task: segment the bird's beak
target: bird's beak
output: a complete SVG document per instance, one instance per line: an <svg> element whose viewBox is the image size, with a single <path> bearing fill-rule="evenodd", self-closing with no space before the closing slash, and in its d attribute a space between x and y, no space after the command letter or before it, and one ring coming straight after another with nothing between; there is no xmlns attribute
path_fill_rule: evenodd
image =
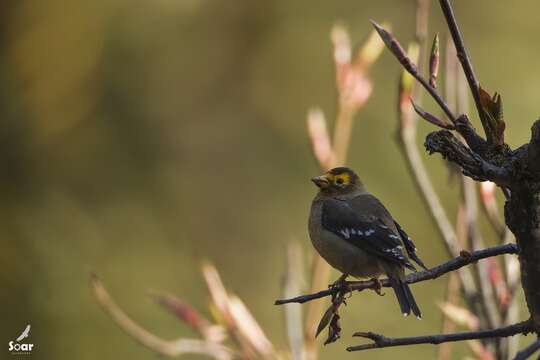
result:
<svg viewBox="0 0 540 360"><path fill-rule="evenodd" d="M330 183L327 177L323 175L321 176L314 177L310 180L316 183L314 184L320 188L324 188L328 187Z"/></svg>

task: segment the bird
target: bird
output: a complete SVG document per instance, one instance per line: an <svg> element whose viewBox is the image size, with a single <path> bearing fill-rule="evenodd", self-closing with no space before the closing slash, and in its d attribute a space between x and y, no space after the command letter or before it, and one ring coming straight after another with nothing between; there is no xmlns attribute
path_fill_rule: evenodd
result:
<svg viewBox="0 0 540 360"><path fill-rule="evenodd" d="M343 274L335 284L346 279L349 275L358 278L373 278L380 284L378 278L384 274L388 277L391 286L397 298L402 314L407 317L411 312L420 320L422 314L408 285L405 281L405 268L416 271L410 259L426 270L427 268L417 254L415 244L378 198L368 192L357 174L348 167L337 167L311 179L320 190L312 201L308 223L308 229L312 244L324 260Z"/></svg>
<svg viewBox="0 0 540 360"><path fill-rule="evenodd" d="M31 325L27 325L26 327L21 334L16 340L18 342L19 342L25 338L29 337L29 333L30 331Z"/></svg>

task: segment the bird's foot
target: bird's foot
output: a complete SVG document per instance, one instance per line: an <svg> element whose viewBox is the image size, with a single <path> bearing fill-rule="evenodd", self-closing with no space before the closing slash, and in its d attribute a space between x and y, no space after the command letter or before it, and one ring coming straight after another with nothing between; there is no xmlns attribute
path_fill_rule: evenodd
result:
<svg viewBox="0 0 540 360"><path fill-rule="evenodd" d="M350 284L346 279L348 275L349 274L344 274L340 276L340 278L330 285L329 284L329 288L334 290L338 293L344 294L352 292L352 290Z"/></svg>
<svg viewBox="0 0 540 360"><path fill-rule="evenodd" d="M380 296L384 296L385 295L382 291L382 285L381 281L377 278L374 278L370 281L373 281L375 285L374 286L372 289Z"/></svg>

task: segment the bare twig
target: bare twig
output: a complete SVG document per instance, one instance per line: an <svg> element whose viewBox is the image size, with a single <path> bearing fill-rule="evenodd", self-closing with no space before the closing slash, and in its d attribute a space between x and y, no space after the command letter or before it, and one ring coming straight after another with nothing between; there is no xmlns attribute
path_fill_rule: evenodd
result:
<svg viewBox="0 0 540 360"><path fill-rule="evenodd" d="M167 310L176 316L200 334L204 338L209 341L220 343L226 338L226 334L225 330L222 326L213 324L198 311L188 303L173 295L169 294L157 294L153 293L152 295L157 303L163 306Z"/></svg>
<svg viewBox="0 0 540 360"><path fill-rule="evenodd" d="M407 78L411 76L404 70L400 81L399 94L398 113L400 126L398 130L399 143L403 155L404 155L409 172L440 234L444 241L448 254L453 257L458 257L462 248L458 243L454 230L428 175L419 153L416 142L416 121L411 107L414 103L407 101L409 96L413 92L412 85ZM467 269L459 269L459 275L465 296L468 302L472 305L477 292L472 275Z"/></svg>
<svg viewBox="0 0 540 360"><path fill-rule="evenodd" d="M342 106L339 111L336 122L336 126L334 132L334 138L333 143L336 160L335 166L345 165L347 150L349 146L351 130L352 130L354 112L347 108Z"/></svg>
<svg viewBox="0 0 540 360"><path fill-rule="evenodd" d="M332 167L345 164L350 140L350 136L356 113L368 99L371 93L371 83L366 75L369 67L378 57L384 47L379 39L372 33L364 44L359 50L351 64L351 51L349 38L347 32L342 27L338 26L332 30L332 40L334 44L334 58L336 66L336 80L339 98L338 105L338 111L333 134L333 143L331 147L328 146L330 137L320 119L311 120L308 124L315 155L322 170L327 170ZM306 359L313 360L317 357L317 350L315 340L317 325L323 309L321 302L316 301L309 304L306 312L305 331L305 339ZM311 292L324 287L328 284L330 267L318 254L314 254L311 275Z"/></svg>
<svg viewBox="0 0 540 360"><path fill-rule="evenodd" d="M534 342L519 352L518 353L514 359L515 360L525 360L532 356L533 354L539 350L540 350L540 339Z"/></svg>
<svg viewBox="0 0 540 360"><path fill-rule="evenodd" d="M445 88L444 95L451 109L456 110L461 103L458 94L458 80L459 76L457 60L455 54L455 50L451 44L447 41L445 55ZM466 224L466 206L462 196L457 210L455 228L458 245L463 248L465 246L468 232ZM456 273L451 273L448 278L447 287L445 298L447 306L458 306L459 300L460 280ZM437 349L438 360L448 360L451 355L453 343L449 342L440 345ZM455 331L456 325L452 318L451 319L443 309L443 316L442 333L450 333ZM468 304L471 309L477 309L480 305L473 305L469 300ZM469 330L477 330L477 328L469 328Z"/></svg>
<svg viewBox="0 0 540 360"><path fill-rule="evenodd" d="M304 339L302 317L302 310L299 304L291 304L286 306L284 310L285 316L286 332L293 360L305 360ZM297 243L291 243L287 248L286 272L283 287L283 296L288 297L301 291L302 285L304 281L303 276L304 272L302 250Z"/></svg>
<svg viewBox="0 0 540 360"><path fill-rule="evenodd" d="M462 267L477 261L483 259L504 254L518 254L518 248L516 244L504 244L472 252L462 251L461 255L447 262L424 271L411 273L406 276L405 281L410 284L437 278L449 272L454 271ZM278 300L275 301L275 305L280 305L290 303L303 303L324 297L331 296L337 294L341 289L337 286L329 289L306 295L302 295L294 298ZM361 291L367 289L374 289L378 287L379 283L384 287L390 287L391 285L388 279L383 279L378 282L372 280L366 281L355 281L346 283L347 289L353 291Z"/></svg>
<svg viewBox="0 0 540 360"><path fill-rule="evenodd" d="M209 263L204 263L202 269L204 278L211 296L213 303L223 319L227 328L242 349L244 353L250 356L255 356L259 354L263 356L270 356L274 354L275 350L271 342L269 341L264 332L242 301L236 296L228 293L222 282L217 269Z"/></svg>
<svg viewBox="0 0 540 360"><path fill-rule="evenodd" d="M457 118L450 109L447 104L434 87L429 84L429 81L424 78L419 72L417 68L411 60L407 56L405 52L397 40L387 31L374 21L371 21L373 25L385 43L386 45L396 58L407 71L410 74L424 87L445 113L454 124Z"/></svg>
<svg viewBox="0 0 540 360"><path fill-rule="evenodd" d="M204 340L192 339L166 340L160 338L145 329L128 317L125 313L114 301L110 296L101 282L95 274L92 274L90 280L94 293L98 302L120 328L139 343L159 354L171 357L174 357L186 354L197 354L204 355L220 359L231 359L233 354L231 349L220 344Z"/></svg>
<svg viewBox="0 0 540 360"><path fill-rule="evenodd" d="M480 191L482 203L482 208L491 226L501 240L505 240L504 239L508 230L506 226L501 218L501 215L497 204L497 200L495 195L497 189L496 184L488 181L480 183Z"/></svg>
<svg viewBox="0 0 540 360"><path fill-rule="evenodd" d="M444 303L448 306L457 306L460 299L460 289L461 287L460 280L457 273L450 273L448 277ZM456 230L457 240L460 245L464 246L467 233L465 218L465 212L462 199L458 206L456 218ZM437 360L446 360L450 359L452 351L452 343L444 343L437 347ZM455 331L456 327L456 322L443 310L443 322L441 328L441 333L450 333ZM469 328L469 330L475 330L478 328Z"/></svg>
<svg viewBox="0 0 540 360"><path fill-rule="evenodd" d="M454 42L458 58L462 65L466 77L480 118L483 125L485 116L480 103L479 84L474 73L469 56L464 45L463 39L458 26L451 6L448 0L440 0L440 4Z"/></svg>
<svg viewBox="0 0 540 360"><path fill-rule="evenodd" d="M478 339L495 338L512 336L518 334L527 334L533 330L532 322L528 320L516 324L505 327L495 329L447 334L440 334L414 337L396 338L391 338L378 334L370 332L358 332L353 335L355 336L367 338L373 341L373 343L354 346L347 348L348 351L357 351L380 348L421 344L438 344L446 342L451 342Z"/></svg>
<svg viewBox="0 0 540 360"><path fill-rule="evenodd" d="M309 135L312 148L312 153L321 169L325 170L331 168L334 163L335 165L335 155L331 145L330 137L328 133L326 120L323 111L318 108L313 108L308 111L307 122L308 135Z"/></svg>

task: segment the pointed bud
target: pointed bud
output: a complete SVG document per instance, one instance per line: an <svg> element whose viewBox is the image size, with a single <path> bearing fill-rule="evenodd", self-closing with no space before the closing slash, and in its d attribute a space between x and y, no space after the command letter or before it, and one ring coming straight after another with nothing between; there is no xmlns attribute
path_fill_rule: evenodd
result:
<svg viewBox="0 0 540 360"><path fill-rule="evenodd" d="M429 71L430 73L429 82L432 87L436 88L438 84L436 84L439 66L439 38L438 34L436 34L433 41L429 62Z"/></svg>
<svg viewBox="0 0 540 360"><path fill-rule="evenodd" d="M393 54L405 69L412 74L417 74L417 70L416 66L409 58L403 48L395 38L387 31L374 21L370 21L379 35L387 47Z"/></svg>
<svg viewBox="0 0 540 360"><path fill-rule="evenodd" d="M483 117L481 118L488 142L492 144L500 145L504 144L504 137L505 125L503 113L502 99L499 94L496 93L492 96L479 86L478 92L481 106L484 112Z"/></svg>
<svg viewBox="0 0 540 360"><path fill-rule="evenodd" d="M413 107L417 114L424 119L429 122L437 126L448 130L452 130L455 129L455 126L442 120L427 112L422 109L417 105L413 102L412 97L410 100Z"/></svg>

